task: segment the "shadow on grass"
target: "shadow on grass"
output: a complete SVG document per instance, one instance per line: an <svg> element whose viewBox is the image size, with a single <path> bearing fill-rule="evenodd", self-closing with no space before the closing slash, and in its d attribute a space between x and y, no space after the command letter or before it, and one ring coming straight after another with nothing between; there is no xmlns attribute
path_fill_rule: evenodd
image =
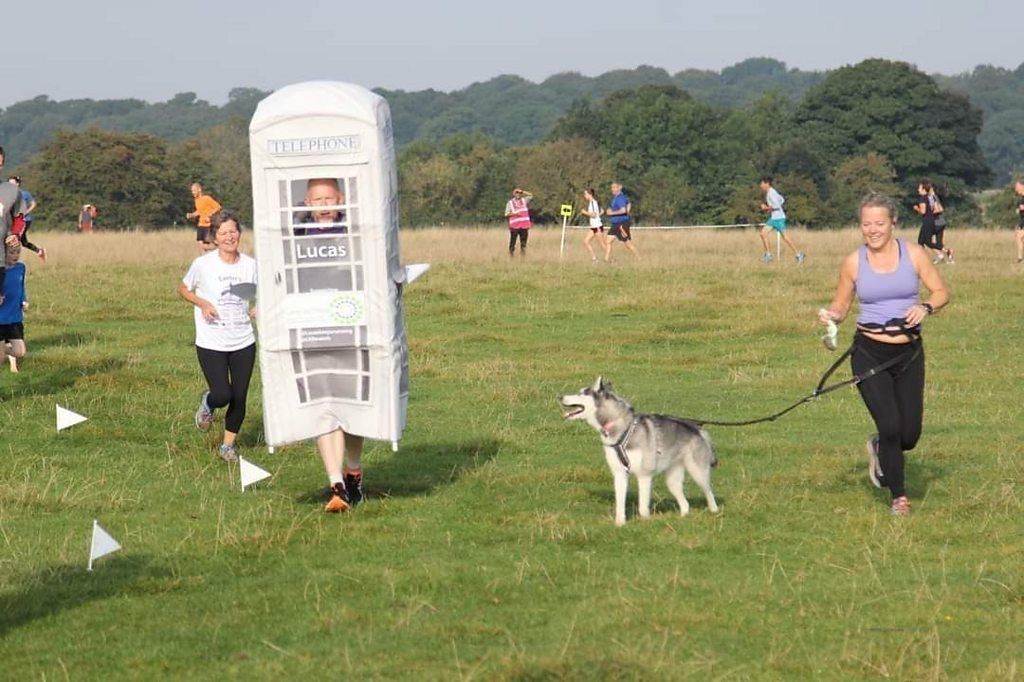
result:
<svg viewBox="0 0 1024 682"><path fill-rule="evenodd" d="M651 505L652 516L665 514L672 515L679 515L679 507L676 501L662 484L662 490L657 489L660 477L656 477L652 486ZM691 512L699 510L707 511L707 502L702 492L697 489L692 493L687 489L683 493L690 506ZM613 483L609 478L607 489L603 490L589 489L590 496L608 504L610 508L614 509L615 499ZM638 517L636 483L631 476L629 492L627 496L626 506L628 519ZM727 499L716 493L714 498L720 507L725 507Z"/></svg>
<svg viewBox="0 0 1024 682"><path fill-rule="evenodd" d="M50 395L58 393L73 386L79 378L116 371L126 365L124 360L112 357L70 366L66 365L58 366L48 363L26 364L20 373L4 380L0 389L0 399L9 400L39 395Z"/></svg>
<svg viewBox="0 0 1024 682"><path fill-rule="evenodd" d="M87 603L137 591L141 584L154 579L162 580L171 575L169 570L153 566L149 558L140 556L125 556L105 559L90 572L83 566L58 565L44 568L27 577L22 588L10 593L0 594L0 638L6 636L9 632L32 622Z"/></svg>
<svg viewBox="0 0 1024 682"><path fill-rule="evenodd" d="M494 458L503 443L494 439L474 439L457 442L448 442L418 445L402 448L386 461L367 467L364 485L364 495L368 498L381 498L425 495L443 486L452 484L465 474L478 468ZM322 500L326 496L327 490L301 495L296 501L303 504Z"/></svg>

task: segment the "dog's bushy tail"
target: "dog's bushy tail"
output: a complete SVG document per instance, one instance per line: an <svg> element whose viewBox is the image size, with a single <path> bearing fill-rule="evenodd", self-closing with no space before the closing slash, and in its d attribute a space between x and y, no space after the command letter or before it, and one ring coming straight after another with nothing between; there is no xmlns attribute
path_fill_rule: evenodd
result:
<svg viewBox="0 0 1024 682"><path fill-rule="evenodd" d="M718 465L718 460L716 450L712 441L708 433L701 427L699 430L700 435L708 445L711 455L711 461L710 466L713 468Z"/></svg>

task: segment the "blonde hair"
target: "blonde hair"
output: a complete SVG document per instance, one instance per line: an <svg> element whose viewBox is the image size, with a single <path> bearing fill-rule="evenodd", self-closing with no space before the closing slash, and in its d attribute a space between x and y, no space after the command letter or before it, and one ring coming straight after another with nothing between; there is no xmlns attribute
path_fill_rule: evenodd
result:
<svg viewBox="0 0 1024 682"><path fill-rule="evenodd" d="M863 197L858 207L858 220L862 215L863 209L871 207L881 207L886 209L892 222L896 223L898 216L898 207L895 201L887 195L877 192L872 191Z"/></svg>

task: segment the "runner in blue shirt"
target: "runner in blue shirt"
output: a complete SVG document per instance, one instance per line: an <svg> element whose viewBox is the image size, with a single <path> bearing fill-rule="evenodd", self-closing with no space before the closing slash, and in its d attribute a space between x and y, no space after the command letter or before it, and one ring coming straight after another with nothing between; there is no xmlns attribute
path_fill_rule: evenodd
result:
<svg viewBox="0 0 1024 682"><path fill-rule="evenodd" d="M18 372L17 359L25 356L26 350L23 326L23 314L28 308L25 289L26 266L19 262L22 247L17 240L12 238L5 248L5 258L6 276L3 283L3 301L0 305L0 364L6 356L12 372Z"/></svg>
<svg viewBox="0 0 1024 682"><path fill-rule="evenodd" d="M624 245L635 257L639 258L639 254L632 242L631 231L632 224L630 216L631 204L628 198L623 192L621 183L613 182L611 186L612 198L604 213L610 217L609 221L611 225L608 234L605 239L605 262L611 262L611 247L616 240L621 241Z"/></svg>

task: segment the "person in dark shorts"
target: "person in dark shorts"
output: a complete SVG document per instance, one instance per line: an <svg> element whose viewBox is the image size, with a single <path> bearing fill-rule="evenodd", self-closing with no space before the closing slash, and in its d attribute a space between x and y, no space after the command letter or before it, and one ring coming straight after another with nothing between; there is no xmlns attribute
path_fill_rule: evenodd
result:
<svg viewBox="0 0 1024 682"><path fill-rule="evenodd" d="M609 206L605 209L605 214L610 217L610 228L605 239L605 259L608 263L611 259L611 247L616 240L621 241L624 245L635 257L639 258L639 253L632 242L631 231L631 202L624 193L621 183L613 182L611 186L612 197Z"/></svg>
<svg viewBox="0 0 1024 682"><path fill-rule="evenodd" d="M195 211L186 214L187 219L197 219L196 243L201 253L214 249L214 231L211 227L211 216L222 209L221 205L209 195L203 193L203 186L197 182L192 184L190 188L195 204Z"/></svg>
<svg viewBox="0 0 1024 682"><path fill-rule="evenodd" d="M953 253L951 249L945 247L943 243L944 230L946 225L943 207L932 182L927 178L922 178L919 183L917 190L919 197L917 202L912 209L920 215L922 220L918 238L918 244L934 252L934 263L946 262L953 264Z"/></svg>
<svg viewBox="0 0 1024 682"><path fill-rule="evenodd" d="M3 283L3 301L0 305L0 364L6 358L10 364L11 372L18 372L17 360L24 357L26 353L26 347L24 339L23 314L29 307L25 288L26 266L19 262L21 251L21 243L12 235L5 246L5 261L4 266L7 270L6 277Z"/></svg>

